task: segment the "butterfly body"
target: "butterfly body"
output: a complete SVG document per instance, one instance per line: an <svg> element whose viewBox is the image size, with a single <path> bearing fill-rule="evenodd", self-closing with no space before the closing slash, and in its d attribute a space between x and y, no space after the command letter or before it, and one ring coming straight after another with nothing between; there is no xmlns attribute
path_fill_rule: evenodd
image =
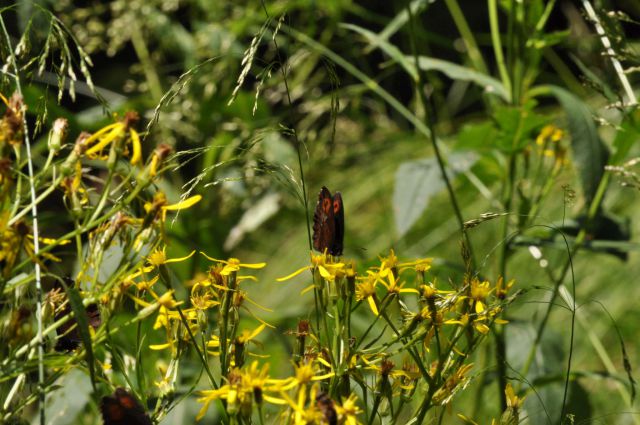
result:
<svg viewBox="0 0 640 425"><path fill-rule="evenodd" d="M313 236L313 248L320 252L325 252L325 249L330 255L337 256L342 255L343 250L344 228L344 210L342 198L340 192L336 192L333 196L326 187L322 187L318 198L318 202L314 213Z"/></svg>

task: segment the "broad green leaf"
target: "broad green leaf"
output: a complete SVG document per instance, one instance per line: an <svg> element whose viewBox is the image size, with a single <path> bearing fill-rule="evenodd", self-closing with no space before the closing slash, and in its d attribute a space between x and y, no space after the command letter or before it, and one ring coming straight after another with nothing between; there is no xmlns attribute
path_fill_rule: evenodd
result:
<svg viewBox="0 0 640 425"><path fill-rule="evenodd" d="M507 102L510 102L510 95L500 81L490 76L467 67L462 66L455 63L439 59L431 58L423 56L418 56L418 64L419 68L426 71L432 70L441 72L453 80L461 80L471 82L483 88L486 93L495 94ZM409 60L411 57L405 57Z"/></svg>
<svg viewBox="0 0 640 425"><path fill-rule="evenodd" d="M490 76L466 67L448 61L421 56L418 56L418 67L425 71L438 71L443 73L452 79L472 82L482 87L486 92L495 94L507 101L511 98L501 82ZM379 35L373 32L353 24L342 24L343 27L363 35L369 43L377 46L391 57L395 61L402 66L411 77L416 81L417 75L414 58L403 53L395 46Z"/></svg>
<svg viewBox="0 0 640 425"><path fill-rule="evenodd" d="M571 137L572 155L580 176L584 194L588 204L593 197L601 180L607 160L608 153L598 134L591 112L582 100L563 88L557 86L549 85L536 88L541 94L548 94L554 96L562 106L567 116L569 130Z"/></svg>
<svg viewBox="0 0 640 425"><path fill-rule="evenodd" d="M404 235L424 213L432 197L445 188L445 184L439 167L435 157L402 163L396 172L393 199L396 228L400 237ZM453 153L449 158L449 164L447 168L447 175L451 180L456 174L469 170L477 158L477 154L470 152Z"/></svg>
<svg viewBox="0 0 640 425"><path fill-rule="evenodd" d="M465 126L459 133L456 147L462 149L472 149L476 151L488 151L495 148L506 153L515 153L526 147L532 139L532 132L548 122L548 118L537 114L529 106L519 107L506 106L504 107L496 107L493 116L493 121L486 121Z"/></svg>
<svg viewBox="0 0 640 425"><path fill-rule="evenodd" d="M487 152L494 148L495 144L495 140L498 132L493 122L489 121L485 121L483 122L464 125L458 134L455 148L463 150L473 150L479 152Z"/></svg>

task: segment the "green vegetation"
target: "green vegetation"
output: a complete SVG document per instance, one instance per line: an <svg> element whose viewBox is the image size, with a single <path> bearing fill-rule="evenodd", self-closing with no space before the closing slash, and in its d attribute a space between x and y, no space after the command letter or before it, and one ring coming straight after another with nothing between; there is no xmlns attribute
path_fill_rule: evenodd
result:
<svg viewBox="0 0 640 425"><path fill-rule="evenodd" d="M23 1L0 9L0 423L115 424L120 413L128 423L325 424L519 424L639 423L633 367L638 359L638 218L640 113L635 90L640 68L640 8L632 1L409 0L404 2L296 1L207 2L195 0ZM343 197L317 203L317 194L324 185ZM344 250L336 248L344 225Z"/></svg>

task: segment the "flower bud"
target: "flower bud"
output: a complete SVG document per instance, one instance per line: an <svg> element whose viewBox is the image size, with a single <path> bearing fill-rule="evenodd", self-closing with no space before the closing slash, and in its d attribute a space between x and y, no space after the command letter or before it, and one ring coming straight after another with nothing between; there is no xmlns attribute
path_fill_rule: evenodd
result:
<svg viewBox="0 0 640 425"><path fill-rule="evenodd" d="M52 129L49 135L48 144L49 149L57 153L60 149L66 137L67 132L68 128L68 120L64 118L59 118L54 121Z"/></svg>

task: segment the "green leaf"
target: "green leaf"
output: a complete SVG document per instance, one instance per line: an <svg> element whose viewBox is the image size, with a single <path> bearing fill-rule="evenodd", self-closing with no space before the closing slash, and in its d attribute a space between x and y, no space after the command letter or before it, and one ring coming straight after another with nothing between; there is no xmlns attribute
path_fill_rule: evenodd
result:
<svg viewBox="0 0 640 425"><path fill-rule="evenodd" d="M479 152L488 152L494 147L495 141L498 131L492 121L485 121L483 122L464 125L458 134L455 148L462 150L473 150Z"/></svg>
<svg viewBox="0 0 640 425"><path fill-rule="evenodd" d="M78 327L78 331L82 340L86 353L86 359L93 388L96 390L95 361L92 348L92 341L91 334L89 330L89 322L84 304L83 303L82 298L78 290L76 289L75 284L72 280L61 279L60 281L64 288L71 308Z"/></svg>
<svg viewBox="0 0 640 425"><path fill-rule="evenodd" d="M555 45L560 43L564 41L569 36L570 32L569 30L560 31L545 33L539 33L536 37L528 39L526 43L527 47L532 47L536 49L541 49Z"/></svg>
<svg viewBox="0 0 640 425"><path fill-rule="evenodd" d="M613 142L614 150L610 163L613 165L618 165L625 160L632 146L640 137L640 124L633 113L627 115L619 127Z"/></svg>
<svg viewBox="0 0 640 425"><path fill-rule="evenodd" d="M402 163L396 173L393 200L396 227L400 236L404 235L422 215L426 209L432 197L445 188L445 183L435 157ZM449 158L449 165L447 169L447 175L451 179L457 174L469 170L477 159L477 155L472 152L453 153Z"/></svg>
<svg viewBox="0 0 640 425"><path fill-rule="evenodd" d="M546 123L548 119L533 112L532 105L522 107L513 107L511 106L499 107L495 109L494 118L497 123L499 128L499 132L494 142L495 146L504 153L515 153L524 149L531 140L530 133Z"/></svg>
<svg viewBox="0 0 640 425"><path fill-rule="evenodd" d="M418 67L426 72L432 70L441 72L453 80L469 81L478 85L483 88L485 92L495 94L508 102L510 98L509 94L500 81L497 80L490 76L466 67L448 61L421 56L418 56ZM396 62L402 66L412 79L417 80L417 74L414 58L403 53L395 46L390 43L384 38L377 34L364 28L351 24L342 24L343 27L363 35L371 45L377 46L392 58Z"/></svg>
<svg viewBox="0 0 640 425"><path fill-rule="evenodd" d="M419 68L426 71L433 70L441 72L453 80L469 81L481 87L486 93L495 94L507 102L510 102L510 95L500 81L490 76L467 67L462 66L455 63L439 59L431 58L423 56L418 56L418 64Z"/></svg>
<svg viewBox="0 0 640 425"><path fill-rule="evenodd" d="M554 96L564 109L567 116L569 131L571 135L572 156L580 175L582 185L587 204L589 204L596 191L604 172L604 167L607 161L608 153L598 134L591 112L582 100L563 88L551 85L536 88L540 93Z"/></svg>

